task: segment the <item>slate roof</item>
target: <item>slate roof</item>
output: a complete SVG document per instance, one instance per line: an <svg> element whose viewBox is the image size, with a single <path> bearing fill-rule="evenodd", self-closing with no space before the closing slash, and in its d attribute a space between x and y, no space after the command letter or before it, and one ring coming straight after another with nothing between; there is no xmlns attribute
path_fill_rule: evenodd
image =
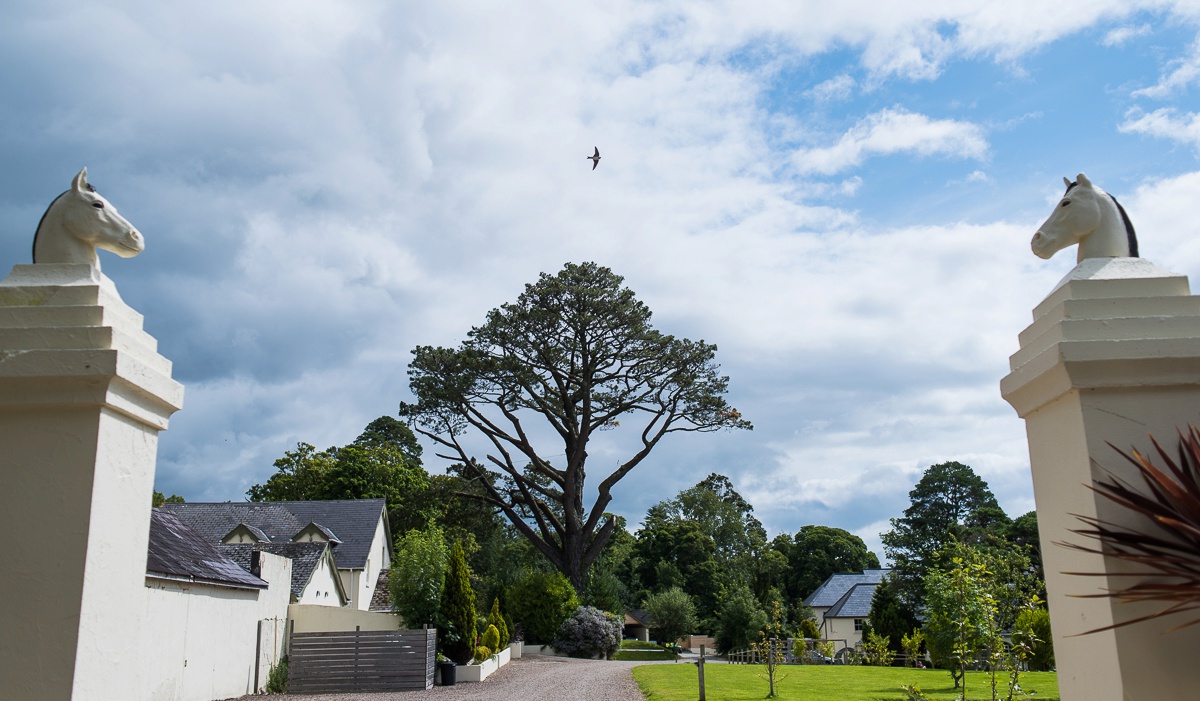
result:
<svg viewBox="0 0 1200 701"><path fill-rule="evenodd" d="M385 499L361 499L355 500L253 502L198 503L180 503L164 504L164 508L177 516L213 543L217 543L239 523L261 529L273 543L288 542L309 524L314 523L333 533L341 542L331 544L337 569L364 569L377 525L384 514ZM384 516L385 539L390 549L391 536Z"/></svg>
<svg viewBox="0 0 1200 701"><path fill-rule="evenodd" d="M873 595L878 583L859 583L852 586L824 615L826 619L835 617L848 618L867 618L870 612Z"/></svg>
<svg viewBox="0 0 1200 701"><path fill-rule="evenodd" d="M650 627L650 615L648 611L643 609L632 609L627 611L627 616L631 617L641 625L646 627ZM626 621L625 625L633 625L627 621Z"/></svg>
<svg viewBox="0 0 1200 701"><path fill-rule="evenodd" d="M261 551L286 557L292 560L292 576L290 586L291 594L298 599L321 561L322 556L330 544L322 542L285 542L281 543L244 543L220 544L216 546L217 550L248 571L251 567L251 556L254 551Z"/></svg>
<svg viewBox="0 0 1200 701"><path fill-rule="evenodd" d="M891 570L885 569L875 569L856 574L845 573L832 575L816 589L817 590L804 599L804 603L811 607L832 607L853 587L858 584L879 584Z"/></svg>
<svg viewBox="0 0 1200 701"><path fill-rule="evenodd" d="M193 582L252 589L267 589L268 583L256 577L221 553L199 533L189 527L174 515L158 509L152 509L151 516L146 574L171 579L185 579Z"/></svg>
<svg viewBox="0 0 1200 701"><path fill-rule="evenodd" d="M369 607L369 611L388 612L392 611L390 599L389 580L389 570L385 568L380 571Z"/></svg>

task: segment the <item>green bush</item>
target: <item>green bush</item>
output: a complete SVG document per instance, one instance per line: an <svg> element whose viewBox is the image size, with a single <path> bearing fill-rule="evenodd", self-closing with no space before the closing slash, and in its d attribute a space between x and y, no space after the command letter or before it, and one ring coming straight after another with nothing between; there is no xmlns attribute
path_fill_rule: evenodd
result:
<svg viewBox="0 0 1200 701"><path fill-rule="evenodd" d="M436 624L446 572L447 550L442 529L431 523L425 530L410 530L400 541L393 557L388 582L393 611L402 617L407 628L416 629L425 624Z"/></svg>
<svg viewBox="0 0 1200 701"><path fill-rule="evenodd" d="M493 653L492 649L491 649L485 645L481 645L474 648L474 656L472 660L472 664L479 664L491 657Z"/></svg>
<svg viewBox="0 0 1200 701"><path fill-rule="evenodd" d="M496 649L502 649L508 647L510 640L510 632L504 617L501 615L499 607L499 599L495 598L487 619L487 623L496 628L499 636L498 646L492 646Z"/></svg>
<svg viewBox="0 0 1200 701"><path fill-rule="evenodd" d="M1042 608L1023 610L1017 617L1014 627L1015 631L1026 639L1032 638L1032 653L1028 661L1030 670L1037 671L1046 671L1052 669L1055 665L1050 618L1047 610Z"/></svg>
<svg viewBox="0 0 1200 701"><path fill-rule="evenodd" d="M561 572L531 572L516 582L508 593L509 608L514 620L522 625L525 642L540 645L550 644L556 636L562 623L578 608L576 593L569 581Z"/></svg>
<svg viewBox="0 0 1200 701"><path fill-rule="evenodd" d="M495 625L488 625L488 626L482 637L481 642L482 645L494 651L501 649L500 640L500 634Z"/></svg>
<svg viewBox="0 0 1200 701"><path fill-rule="evenodd" d="M673 587L665 591L654 594L647 598L645 608L649 612L651 627L660 642L673 643L689 633L693 632L698 623L695 607L690 597L678 587Z"/></svg>
<svg viewBox="0 0 1200 701"><path fill-rule="evenodd" d="M716 646L719 652L724 654L737 649L749 647L759 633L768 623L767 617L747 587L743 586L733 589L720 608L717 625Z"/></svg>
<svg viewBox="0 0 1200 701"><path fill-rule="evenodd" d="M288 676L288 659L285 654L269 669L267 684L267 691L269 694L286 693L286 689Z"/></svg>

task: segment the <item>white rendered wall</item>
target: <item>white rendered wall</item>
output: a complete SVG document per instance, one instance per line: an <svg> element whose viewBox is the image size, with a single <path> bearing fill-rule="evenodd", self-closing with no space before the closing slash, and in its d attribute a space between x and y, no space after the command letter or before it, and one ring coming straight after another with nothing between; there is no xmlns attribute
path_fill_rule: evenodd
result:
<svg viewBox="0 0 1200 701"><path fill-rule="evenodd" d="M170 379L171 363L156 353L156 341L142 330L142 317L122 302L110 280L88 265L17 266L0 284L0 519L0 530L11 535L4 545L5 567L0 568L0 597L21 603L0 608L0 699L128 699L140 672L136 651L143 627L140 605L146 559L157 434L182 403L182 386Z"/></svg>
<svg viewBox="0 0 1200 701"><path fill-rule="evenodd" d="M1083 553L1054 545L1060 542L1096 545L1071 531L1085 527L1073 514L1099 518L1123 525L1147 527L1141 520L1086 487L1113 474L1133 485L1143 484L1133 468L1106 443L1152 455L1151 434L1174 454L1177 429L1200 420L1200 298L1190 296L1187 279L1163 270L1142 259L1085 259L1034 311L1034 323L1020 335L1021 348L1011 359L1012 373L1001 382L1002 393L1026 423L1062 701L1118 701L1198 698L1200 666L1194 663L1200 645L1200 626L1169 633L1168 629L1190 619L1185 616L1170 617L1097 633L1084 633L1161 609L1163 604L1119 604L1108 598L1079 598L1137 582L1126 565L1095 554ZM1103 573L1100 577L1072 576L1068 572Z"/></svg>
<svg viewBox="0 0 1200 701"><path fill-rule="evenodd" d="M134 653L142 668L140 694L135 697L130 694L118 698L139 698L148 701L208 701L241 696L265 689L269 669L280 657L285 647L286 622L290 597L291 560L263 552L260 556L261 577L271 585L265 590L249 590L144 578L142 617L146 624ZM255 685L256 649L260 651L257 691ZM260 624L262 629L261 649L258 642Z"/></svg>
<svg viewBox="0 0 1200 701"><path fill-rule="evenodd" d="M390 613L363 611L349 607L336 608L324 606L293 604L288 608L288 616L293 622L293 632L321 632L361 630L366 631L395 630L402 629L400 616Z"/></svg>
<svg viewBox="0 0 1200 701"><path fill-rule="evenodd" d="M340 579L329 558L325 558L315 570L297 603L304 605L312 605L340 607L344 604L338 592Z"/></svg>

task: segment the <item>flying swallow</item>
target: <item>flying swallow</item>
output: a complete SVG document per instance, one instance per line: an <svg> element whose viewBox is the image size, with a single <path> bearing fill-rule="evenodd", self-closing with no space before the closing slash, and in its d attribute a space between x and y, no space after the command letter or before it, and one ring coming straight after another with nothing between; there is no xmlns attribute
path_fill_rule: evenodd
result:
<svg viewBox="0 0 1200 701"><path fill-rule="evenodd" d="M587 157L587 159L593 161L593 170L595 170L601 157L599 153L598 147L595 147L595 152L593 156Z"/></svg>

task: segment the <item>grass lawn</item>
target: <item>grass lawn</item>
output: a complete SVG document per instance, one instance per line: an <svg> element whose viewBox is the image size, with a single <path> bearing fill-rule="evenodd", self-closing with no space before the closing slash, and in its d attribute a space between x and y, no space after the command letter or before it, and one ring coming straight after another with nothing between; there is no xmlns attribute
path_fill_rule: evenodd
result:
<svg viewBox="0 0 1200 701"><path fill-rule="evenodd" d="M949 673L944 670L828 665L785 666L781 671L782 681L777 681L777 697L784 700L807 701L901 701L907 697L900 687L904 684L915 684L932 699L949 701L957 698ZM768 689L764 666L713 664L705 666L707 701L757 701L766 697ZM697 671L694 665L648 665L635 668L632 674L649 701L695 701L698 697ZM1059 700L1056 673L1022 673L1020 683L1025 692L1035 692L1033 699ZM968 700L991 699L990 675L983 672L967 672ZM998 676L999 698L1006 697L1006 679Z"/></svg>

